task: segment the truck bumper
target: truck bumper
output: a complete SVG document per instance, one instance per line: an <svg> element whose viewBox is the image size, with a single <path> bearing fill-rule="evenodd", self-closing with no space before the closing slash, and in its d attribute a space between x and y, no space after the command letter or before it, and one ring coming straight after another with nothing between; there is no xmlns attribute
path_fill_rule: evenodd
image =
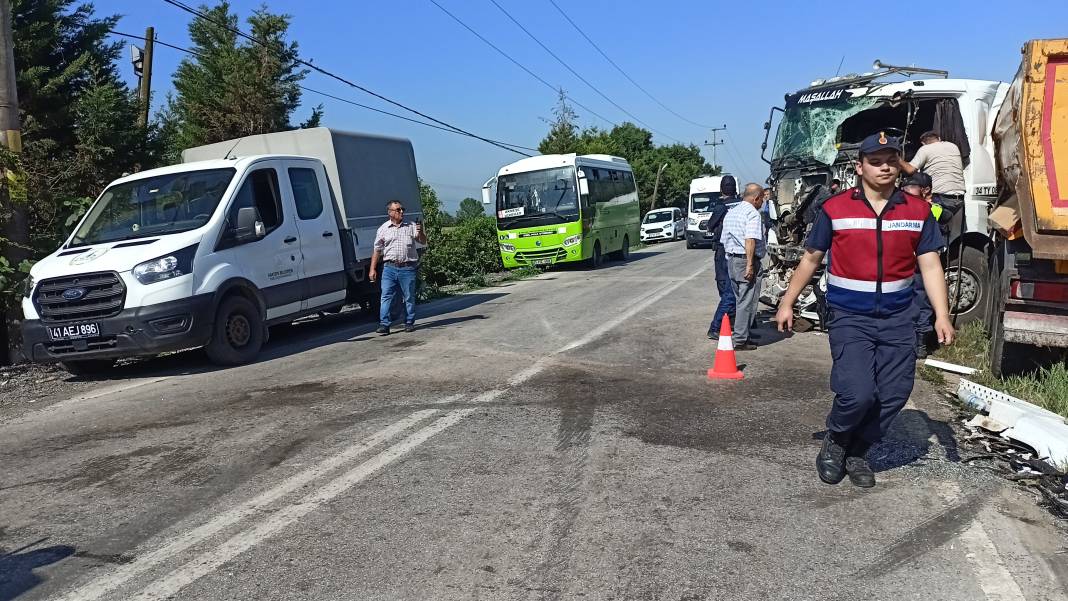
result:
<svg viewBox="0 0 1068 601"><path fill-rule="evenodd" d="M89 320L100 324L100 336L74 341L52 341L48 331L49 326L65 325L61 322L24 321L22 328L24 354L32 361L46 363L99 359L112 359L155 355L160 353L204 346L211 339L214 317L213 295L206 294L176 301L125 309L115 316Z"/></svg>
<svg viewBox="0 0 1068 601"><path fill-rule="evenodd" d="M1004 335L1005 341L1036 346L1055 347L1068 347L1068 315L1059 315L1032 313L1013 311L1005 311L1003 322Z"/></svg>

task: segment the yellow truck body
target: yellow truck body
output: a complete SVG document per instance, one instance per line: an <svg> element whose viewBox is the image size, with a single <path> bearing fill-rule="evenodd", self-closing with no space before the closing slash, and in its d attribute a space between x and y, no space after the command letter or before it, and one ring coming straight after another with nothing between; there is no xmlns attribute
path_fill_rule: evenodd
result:
<svg viewBox="0 0 1068 601"><path fill-rule="evenodd" d="M1022 236L1031 248L1034 258L1068 261L1068 39L1031 40L1025 44L1021 66L1002 105L993 131L997 152L1000 195L998 207L991 214L992 225L1009 240Z"/></svg>

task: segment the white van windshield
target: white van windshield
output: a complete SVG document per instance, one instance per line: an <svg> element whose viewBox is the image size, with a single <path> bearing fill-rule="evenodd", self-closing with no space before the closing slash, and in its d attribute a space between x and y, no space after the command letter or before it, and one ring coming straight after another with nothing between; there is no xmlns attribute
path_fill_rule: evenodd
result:
<svg viewBox="0 0 1068 601"><path fill-rule="evenodd" d="M669 211L661 211L657 212L650 212L645 217L644 223L655 223L672 221L673 212Z"/></svg>
<svg viewBox="0 0 1068 601"><path fill-rule="evenodd" d="M235 173L233 168L184 172L141 179L112 186L105 191L76 232L69 246L74 247L183 232L201 227L210 219Z"/></svg>
<svg viewBox="0 0 1068 601"><path fill-rule="evenodd" d="M720 198L721 194L718 192L709 192L707 193L696 193L691 196L691 203L690 212L709 212L712 202Z"/></svg>

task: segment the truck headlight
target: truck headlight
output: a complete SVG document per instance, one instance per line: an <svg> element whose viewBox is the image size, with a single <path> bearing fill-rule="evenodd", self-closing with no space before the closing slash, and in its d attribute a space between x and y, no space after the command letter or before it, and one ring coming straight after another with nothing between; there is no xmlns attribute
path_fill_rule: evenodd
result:
<svg viewBox="0 0 1068 601"><path fill-rule="evenodd" d="M563 244L565 246L572 246L580 243L581 239L581 235L575 235L564 239Z"/></svg>
<svg viewBox="0 0 1068 601"><path fill-rule="evenodd" d="M192 266L197 246L196 244L170 254L138 264L132 270L133 276L142 284L150 284L181 276L192 272Z"/></svg>
<svg viewBox="0 0 1068 601"><path fill-rule="evenodd" d="M510 253L514 253L516 249L514 245L506 243L500 243L500 248L502 252Z"/></svg>

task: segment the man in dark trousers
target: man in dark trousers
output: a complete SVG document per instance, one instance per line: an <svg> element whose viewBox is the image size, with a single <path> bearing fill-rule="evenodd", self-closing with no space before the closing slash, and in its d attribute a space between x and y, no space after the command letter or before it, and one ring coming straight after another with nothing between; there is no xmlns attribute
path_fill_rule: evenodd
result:
<svg viewBox="0 0 1068 601"><path fill-rule="evenodd" d="M718 339L723 316L728 315L733 325L736 302L728 269L728 264L724 247L721 241L723 220L728 211L740 202L741 198L737 194L737 183L734 177L730 175L724 175L720 182L720 198L714 203L707 224L707 228L713 239L714 251L715 278L719 297L719 302L707 334L709 339Z"/></svg>
<svg viewBox="0 0 1068 601"><path fill-rule="evenodd" d="M793 328L793 305L820 265L826 253L830 252L827 299L833 314L828 326L832 358L831 387L836 396L826 422L828 430L816 460L818 476L826 483L837 484L848 474L853 485L867 488L875 485L875 475L866 458L869 448L882 438L912 392L915 377L914 274L918 267L936 317L934 327L940 343L951 344L955 334L949 315L947 289L939 256L944 241L928 202L896 189L901 149L899 141L881 132L862 141L857 165L858 185L828 199L819 210L806 243L806 253L793 276L775 317L781 332Z"/></svg>

